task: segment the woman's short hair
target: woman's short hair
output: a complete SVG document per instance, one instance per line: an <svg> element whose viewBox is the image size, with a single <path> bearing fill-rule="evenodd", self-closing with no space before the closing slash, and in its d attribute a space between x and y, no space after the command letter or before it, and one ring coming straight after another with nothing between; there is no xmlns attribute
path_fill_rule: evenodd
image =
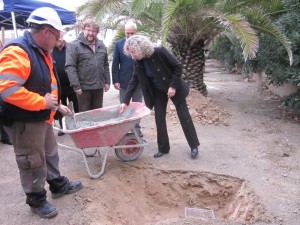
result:
<svg viewBox="0 0 300 225"><path fill-rule="evenodd" d="M154 46L152 42L145 36L141 35L134 35L132 36L126 40L124 47L124 54L130 56L131 56L130 52L129 51L128 52L129 48L134 50L136 52L142 56L147 58L151 56L153 54L154 50Z"/></svg>

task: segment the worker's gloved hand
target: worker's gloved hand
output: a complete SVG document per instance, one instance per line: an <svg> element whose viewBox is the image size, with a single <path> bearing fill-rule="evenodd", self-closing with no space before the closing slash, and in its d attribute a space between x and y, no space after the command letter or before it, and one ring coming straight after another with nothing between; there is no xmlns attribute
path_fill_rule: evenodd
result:
<svg viewBox="0 0 300 225"><path fill-rule="evenodd" d="M119 112L121 115L124 111L127 105L124 103L122 103L119 108Z"/></svg>

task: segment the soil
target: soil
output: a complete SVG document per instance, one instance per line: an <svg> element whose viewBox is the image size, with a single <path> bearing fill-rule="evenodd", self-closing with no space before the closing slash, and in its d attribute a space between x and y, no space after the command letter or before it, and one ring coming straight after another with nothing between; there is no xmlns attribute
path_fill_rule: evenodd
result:
<svg viewBox="0 0 300 225"><path fill-rule="evenodd" d="M187 224L191 225L212 224L216 225L257 224L295 225L300 223L300 195L299 188L300 166L300 125L298 117L288 113L280 104L280 99L241 74L232 74L225 70L221 64L213 60L207 60L206 65L205 81L209 96L205 98L193 90L187 100L201 144L198 159L191 159L189 148L171 103L168 108L168 127L171 146L170 154L157 159L152 156L157 150L155 126L153 114L142 119L141 123L144 136L148 143L140 157L133 162L123 162L111 151L108 156L104 175L97 179L90 179L81 155L76 152L60 148L60 166L62 174L73 180L81 180L84 188L78 192L59 199L52 199L48 191L48 200L58 208L59 212L58 216L50 220L42 219L32 213L25 203L25 196L22 190L12 146L0 144L1 163L0 168L0 195L2 206L0 213L0 224L24 224L121 225L178 225ZM93 174L101 170L102 147L99 151L101 155L87 158L88 164ZM112 87L105 95L105 106L118 104L118 93ZM57 137L58 142L70 146L74 145L69 135ZM86 152L93 152L93 149L86 149Z"/></svg>

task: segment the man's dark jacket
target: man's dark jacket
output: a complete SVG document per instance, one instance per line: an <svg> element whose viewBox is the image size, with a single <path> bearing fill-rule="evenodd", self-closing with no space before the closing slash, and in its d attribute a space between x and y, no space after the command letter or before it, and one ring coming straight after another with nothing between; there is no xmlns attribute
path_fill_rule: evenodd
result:
<svg viewBox="0 0 300 225"><path fill-rule="evenodd" d="M92 90L103 89L107 83L109 86L111 82L110 77L107 49L102 41L96 38L95 48L95 52L89 47L88 43L85 38L83 33L81 33L76 40L69 43L66 50L66 60L65 69L67 73L70 83L75 91L80 89L83 90Z"/></svg>
<svg viewBox="0 0 300 225"><path fill-rule="evenodd" d="M176 89L175 97L174 95L171 99L175 105L179 103L186 98L189 92L189 88L182 78L181 76L182 72L182 65L179 60L170 53L163 47L158 47L154 49L154 53L150 56L152 57L146 59L150 68L151 68L154 78L159 84L163 91L167 96L168 88L172 87ZM139 83L141 86L146 106L150 109L153 109L154 103L150 93L151 93L149 81L143 64L143 59L134 62L134 69L133 76L127 88L123 103L129 104L132 95Z"/></svg>
<svg viewBox="0 0 300 225"><path fill-rule="evenodd" d="M113 84L118 83L120 83L120 87L123 89L126 89L130 80L131 80L133 68L133 60L130 56L125 55L123 49L127 38L123 38L115 43L113 58L112 65L112 76Z"/></svg>

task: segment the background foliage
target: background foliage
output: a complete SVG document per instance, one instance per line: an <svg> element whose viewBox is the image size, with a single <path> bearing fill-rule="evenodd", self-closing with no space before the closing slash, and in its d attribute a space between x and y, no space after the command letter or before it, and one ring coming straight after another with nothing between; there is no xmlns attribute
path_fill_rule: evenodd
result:
<svg viewBox="0 0 300 225"><path fill-rule="evenodd" d="M219 36L215 41L210 51L210 57L216 58L224 62L227 67L231 69L238 66L241 67L242 73L256 72L266 72L268 83L277 86L279 86L285 83L290 83L294 84L300 88L300 1L293 0L285 1L285 12L276 19L276 23L291 43L293 55L293 63L291 65L284 47L278 42L269 36L259 32L259 43L260 41L258 52L256 58L245 62L242 59L241 50L238 45L237 45L225 35ZM284 104L295 109L296 112L300 113L300 91L283 99Z"/></svg>

